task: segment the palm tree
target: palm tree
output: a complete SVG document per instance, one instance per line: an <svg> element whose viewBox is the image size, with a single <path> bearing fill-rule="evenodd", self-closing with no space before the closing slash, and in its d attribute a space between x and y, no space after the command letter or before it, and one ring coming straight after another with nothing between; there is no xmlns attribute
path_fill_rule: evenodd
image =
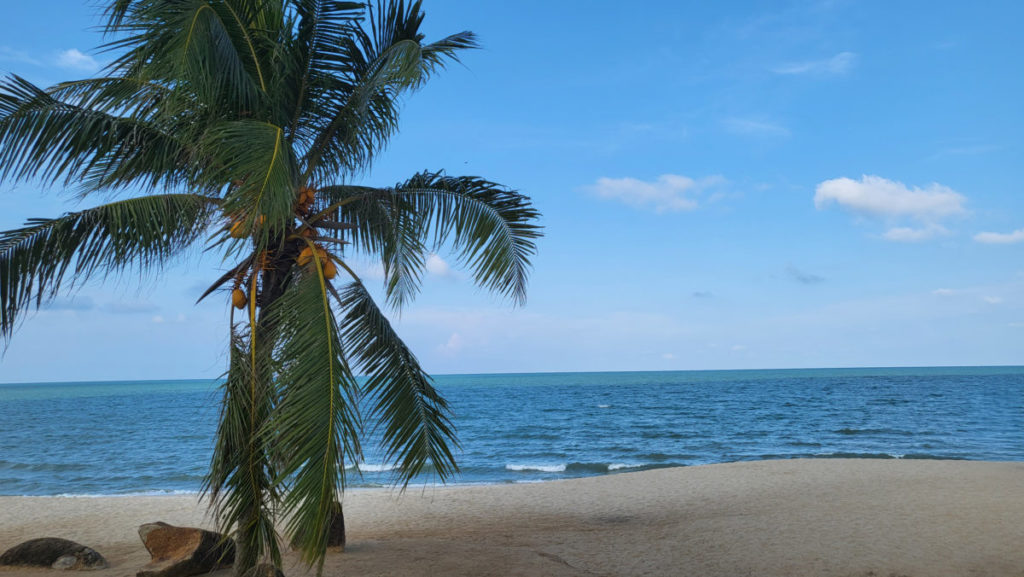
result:
<svg viewBox="0 0 1024 577"><path fill-rule="evenodd" d="M444 482L458 470L453 452L457 444L448 406L346 259L356 255L379 258L385 272L384 301L397 310L417 294L428 255L442 245L453 251L479 285L522 304L539 225L528 197L482 178L422 172L389 188L353 185L396 131L400 99L476 44L472 33L462 32L431 43L423 42L421 2L380 1L374 6L331 0L114 0L106 12L106 49L114 56L100 77L63 83L43 89L15 75L0 81L0 179L76 188L85 199L100 193L120 199L51 219L32 219L21 228L0 233L0 337L7 343L24 312L87 279L113 272L152 273L192 246L223 253L227 269L200 298L227 294L239 312L230 322L229 359L215 449L205 486L225 531L236 537L238 573L266 560L281 566L278 530L302 551L304 561L322 568L332 511L345 481L345 465L361 459L360 433L375 423L383 454L398 465L397 482L403 486L427 469Z"/></svg>

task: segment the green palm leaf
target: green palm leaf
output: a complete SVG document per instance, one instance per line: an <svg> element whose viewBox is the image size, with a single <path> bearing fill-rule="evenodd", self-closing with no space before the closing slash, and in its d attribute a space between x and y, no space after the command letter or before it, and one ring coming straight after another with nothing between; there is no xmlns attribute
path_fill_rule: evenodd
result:
<svg viewBox="0 0 1024 577"><path fill-rule="evenodd" d="M206 229L217 208L217 199L187 194L169 194L128 199L68 214L55 219L32 219L22 228L0 233L0 337L9 338L18 318L33 302L37 306L54 297L63 288L68 288L99 273L121 272L130 268L150 269L159 267L194 243ZM70 286L66 286L65 276L71 272Z"/></svg>
<svg viewBox="0 0 1024 577"><path fill-rule="evenodd" d="M331 215L334 219L356 225L351 234L354 249L369 254L380 254L385 271L385 286L389 302L399 307L410 301L418 290L428 252L438 250L449 242L464 266L468 267L481 287L511 297L518 303L524 304L531 257L536 253L535 240L542 236L542 229L535 223L539 215L528 198L518 192L477 177L450 177L441 173L423 172L392 188L383 189L349 186L324 187L325 201L337 206Z"/></svg>
<svg viewBox="0 0 1024 577"><path fill-rule="evenodd" d="M73 99L63 100L17 76L0 80L0 179L28 180L37 179L47 183L79 184L87 191L133 183L155 188L162 185L173 187L181 182L191 166L189 150L181 141L145 119L118 116L106 110L111 107L107 96L93 94L81 84L76 88L85 91L76 95L74 87L62 86L52 92ZM143 106L134 100L146 87L120 95L134 105ZM114 89L107 83L94 89L102 93ZM150 102L156 97L149 93ZM116 88L124 90L124 83ZM95 110L90 104L99 105Z"/></svg>
<svg viewBox="0 0 1024 577"><path fill-rule="evenodd" d="M236 539L236 566L249 568L268 557L279 566L281 558L274 526L275 512L272 507L280 500L280 493L275 482L277 475L270 457L272 427L268 426L273 408L274 392L267 379L274 371L266 354L254 354L252 341L244 337L238 327L233 325L228 370L223 388L223 397L215 447L209 471L202 490L209 493L221 526L232 532Z"/></svg>
<svg viewBox="0 0 1024 577"><path fill-rule="evenodd" d="M272 306L266 309L263 322L275 332L277 361L279 365L280 399L274 413L275 452L281 456L279 479L288 489L283 501L284 513L289 517L287 528L294 545L301 549L305 560L322 564L329 534L332 507L343 487L345 460L356 463L360 455L359 443L358 386L343 355L344 348L339 335L322 269L323 262L317 260L312 267L301 269L300 276Z"/></svg>
<svg viewBox="0 0 1024 577"><path fill-rule="evenodd" d="M351 174L366 168L397 128L400 95L420 86L448 60L455 60L458 51L476 47L474 36L469 31L450 36L437 43L424 45L420 28L423 17L420 2L408 3L392 0L374 10L370 6L369 31L363 26L349 26L346 35L338 38L337 52L324 51L322 60L331 76L324 75L317 84L323 87L307 104L310 114L303 115L303 133L310 136L303 159L304 173L313 181L325 180L339 174Z"/></svg>
<svg viewBox="0 0 1024 577"><path fill-rule="evenodd" d="M339 294L340 305L345 312L342 322L342 335L350 356L366 376L364 388L370 407L369 417L380 422L382 443L386 461L398 461L398 480L404 486L430 466L440 480L445 481L459 471L452 451L458 444L448 405L433 386L432 381L377 306L363 284L355 280Z"/></svg>

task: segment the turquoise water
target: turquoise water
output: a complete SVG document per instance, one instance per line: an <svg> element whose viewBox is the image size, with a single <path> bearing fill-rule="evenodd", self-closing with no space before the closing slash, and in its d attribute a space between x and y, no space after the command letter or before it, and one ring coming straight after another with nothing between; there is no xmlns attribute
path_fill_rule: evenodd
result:
<svg viewBox="0 0 1024 577"><path fill-rule="evenodd" d="M520 374L439 376L436 384L451 403L462 446L460 483L527 482L666 467L761 459L811 457L923 458L1024 461L1024 367L932 368ZM209 462L220 397L216 381L144 381L105 383L0 384L0 495L86 495L197 492ZM390 482L389 468L370 452L360 469L348 469L351 485L376 486Z"/></svg>

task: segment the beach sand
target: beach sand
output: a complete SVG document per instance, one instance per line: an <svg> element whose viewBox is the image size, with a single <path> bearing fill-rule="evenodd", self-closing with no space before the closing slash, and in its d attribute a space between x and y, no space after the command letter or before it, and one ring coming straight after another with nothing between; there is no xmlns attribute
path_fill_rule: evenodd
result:
<svg viewBox="0 0 1024 577"><path fill-rule="evenodd" d="M1024 577L1024 463L904 460L820 459L749 462L665 469L545 483L410 489L403 495L383 490L349 490L344 498L349 544L345 553L329 553L324 575L377 576L746 576L1009 576ZM95 577L132 576L149 558L136 533L138 524L159 520L178 525L213 527L195 496L160 497L0 497L0 551L33 537L54 536L71 539L99 550L112 565L106 570L87 573ZM49 570L7 569L1 575L53 575ZM289 577L307 573L289 556L285 569Z"/></svg>

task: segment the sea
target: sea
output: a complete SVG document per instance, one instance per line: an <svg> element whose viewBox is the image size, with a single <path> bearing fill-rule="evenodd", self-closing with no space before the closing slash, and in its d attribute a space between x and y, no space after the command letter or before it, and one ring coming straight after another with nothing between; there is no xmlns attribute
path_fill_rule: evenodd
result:
<svg viewBox="0 0 1024 577"><path fill-rule="evenodd" d="M1024 461L1024 367L936 367L828 369L448 375L435 376L436 386L450 402L461 445L457 455L461 471L453 484L527 483L661 468L768 459L816 458L945 459ZM210 461L221 395L217 380L0 384L0 495L133 495L198 493ZM376 457L371 436L365 461L345 469L348 488L391 486L395 480L393 466ZM430 473L413 483L436 483Z"/></svg>

